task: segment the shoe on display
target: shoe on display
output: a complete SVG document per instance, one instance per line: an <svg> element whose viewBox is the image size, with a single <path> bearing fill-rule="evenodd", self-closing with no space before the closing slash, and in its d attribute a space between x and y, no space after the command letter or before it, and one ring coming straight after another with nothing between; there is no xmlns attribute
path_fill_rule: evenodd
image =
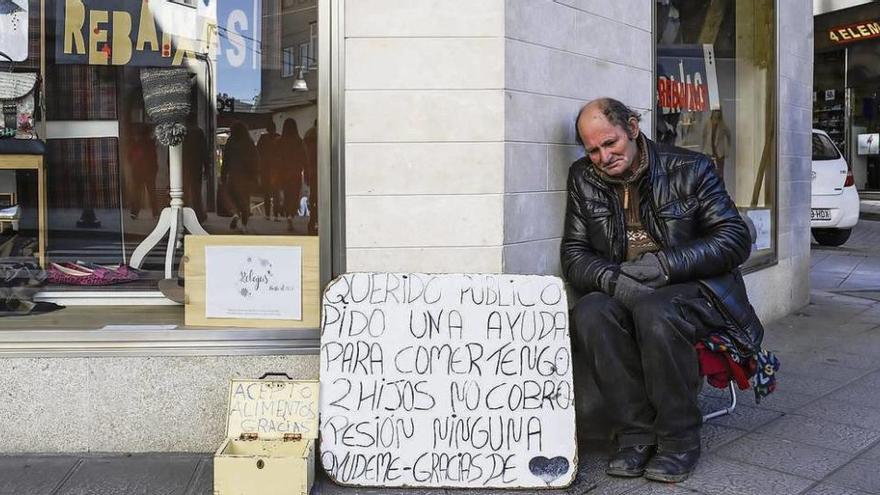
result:
<svg viewBox="0 0 880 495"><path fill-rule="evenodd" d="M83 263L78 261L75 263L62 263L62 265L73 270L90 273L99 272L105 272L105 276L109 279L117 283L123 283L140 279L139 273L127 265L106 266L89 263Z"/></svg>
<svg viewBox="0 0 880 495"><path fill-rule="evenodd" d="M229 229L231 230L235 230L238 224L238 216L236 215L234 215L231 220L229 225Z"/></svg>
<svg viewBox="0 0 880 495"><path fill-rule="evenodd" d="M623 447L619 448L609 461L605 471L608 475L620 477L637 477L642 476L645 471L645 467L649 462L656 449L654 445L634 445L636 446Z"/></svg>
<svg viewBox="0 0 880 495"><path fill-rule="evenodd" d="M99 270L87 271L76 269L53 262L49 264L47 271L48 276L47 281L52 284L82 286L98 286L109 285L115 282L110 277L108 270Z"/></svg>
<svg viewBox="0 0 880 495"><path fill-rule="evenodd" d="M90 267L72 263L56 263L52 262L47 270L47 281L52 284L80 286L102 286L118 284L137 280L140 275L123 265L116 269L110 269L100 266Z"/></svg>
<svg viewBox="0 0 880 495"><path fill-rule="evenodd" d="M671 483L677 483L685 480L690 476L697 464L700 456L700 447L692 450L683 452L671 452L659 450L645 468L644 476L648 479L656 481Z"/></svg>

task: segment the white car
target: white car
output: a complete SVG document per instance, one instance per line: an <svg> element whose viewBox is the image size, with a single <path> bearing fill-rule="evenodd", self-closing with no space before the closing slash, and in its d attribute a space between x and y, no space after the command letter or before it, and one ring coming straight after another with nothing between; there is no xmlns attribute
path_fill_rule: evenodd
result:
<svg viewBox="0 0 880 495"><path fill-rule="evenodd" d="M852 229L858 221L860 204L854 181L852 170L832 141L824 131L813 129L812 134L812 187L811 210L811 228L813 236L819 244L829 246L840 246L848 240Z"/></svg>

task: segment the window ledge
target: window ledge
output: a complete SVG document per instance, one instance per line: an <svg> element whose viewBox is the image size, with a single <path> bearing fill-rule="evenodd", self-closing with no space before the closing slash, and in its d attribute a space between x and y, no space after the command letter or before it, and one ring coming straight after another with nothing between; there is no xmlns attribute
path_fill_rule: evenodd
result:
<svg viewBox="0 0 880 495"><path fill-rule="evenodd" d="M291 329L263 330L237 328L219 329L169 329L159 326L139 325L128 329L100 329L92 330L55 328L50 330L29 329L25 330L0 330L0 357L96 357L119 356L180 356L203 355L313 355L319 352L320 341L318 329Z"/></svg>

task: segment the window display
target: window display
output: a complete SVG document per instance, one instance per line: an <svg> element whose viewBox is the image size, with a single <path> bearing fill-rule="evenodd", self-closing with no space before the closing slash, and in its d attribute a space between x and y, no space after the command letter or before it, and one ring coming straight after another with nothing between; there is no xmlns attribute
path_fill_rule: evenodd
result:
<svg viewBox="0 0 880 495"><path fill-rule="evenodd" d="M655 136L658 142L670 144L704 153L712 157L717 171L742 214L748 217L757 232L752 255L746 267L774 261L776 249L776 165L777 157L775 4L773 0L716 1L702 0L656 0L656 55L657 99Z"/></svg>
<svg viewBox="0 0 880 495"><path fill-rule="evenodd" d="M316 236L328 226L318 224L318 67L317 58L318 0L299 1L293 6L269 0L144 1L108 0L9 0L15 7L2 16L16 16L19 32L0 36L0 52L7 44L16 61L9 74L41 75L43 83L35 92L34 127L46 146L40 154L45 174L45 203L38 201L36 174L32 171L0 171L0 201L0 262L27 262L42 274L36 299L65 303L70 293L100 303L101 297L130 298L132 303L149 292L153 301L166 280L179 278L184 235ZM3 146L15 137L0 139L0 164L12 159ZM308 251L312 258L302 262L317 267L318 251ZM37 220L40 208L46 210L43 228ZM40 231L45 237L45 247L37 241ZM182 309L173 317L183 324Z"/></svg>

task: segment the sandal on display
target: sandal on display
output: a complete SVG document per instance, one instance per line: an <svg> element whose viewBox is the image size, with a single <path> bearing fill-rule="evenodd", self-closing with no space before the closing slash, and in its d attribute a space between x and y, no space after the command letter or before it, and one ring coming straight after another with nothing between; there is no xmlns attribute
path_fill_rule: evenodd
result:
<svg viewBox="0 0 880 495"><path fill-rule="evenodd" d="M92 263L78 261L75 263L62 263L62 265L73 270L90 273L105 273L109 278L113 279L117 283L123 283L138 280L141 276L136 270L126 265L105 266Z"/></svg>
<svg viewBox="0 0 880 495"><path fill-rule="evenodd" d="M51 262L47 270L48 277L47 278L48 282L52 284L70 285L85 286L94 286L107 285L110 281L102 275L104 273L91 273L69 268L60 264Z"/></svg>
<svg viewBox="0 0 880 495"><path fill-rule="evenodd" d="M48 272L48 282L53 284L83 286L102 286L120 283L120 280L112 275L108 270L100 269L89 271L64 265L53 262L49 264Z"/></svg>

